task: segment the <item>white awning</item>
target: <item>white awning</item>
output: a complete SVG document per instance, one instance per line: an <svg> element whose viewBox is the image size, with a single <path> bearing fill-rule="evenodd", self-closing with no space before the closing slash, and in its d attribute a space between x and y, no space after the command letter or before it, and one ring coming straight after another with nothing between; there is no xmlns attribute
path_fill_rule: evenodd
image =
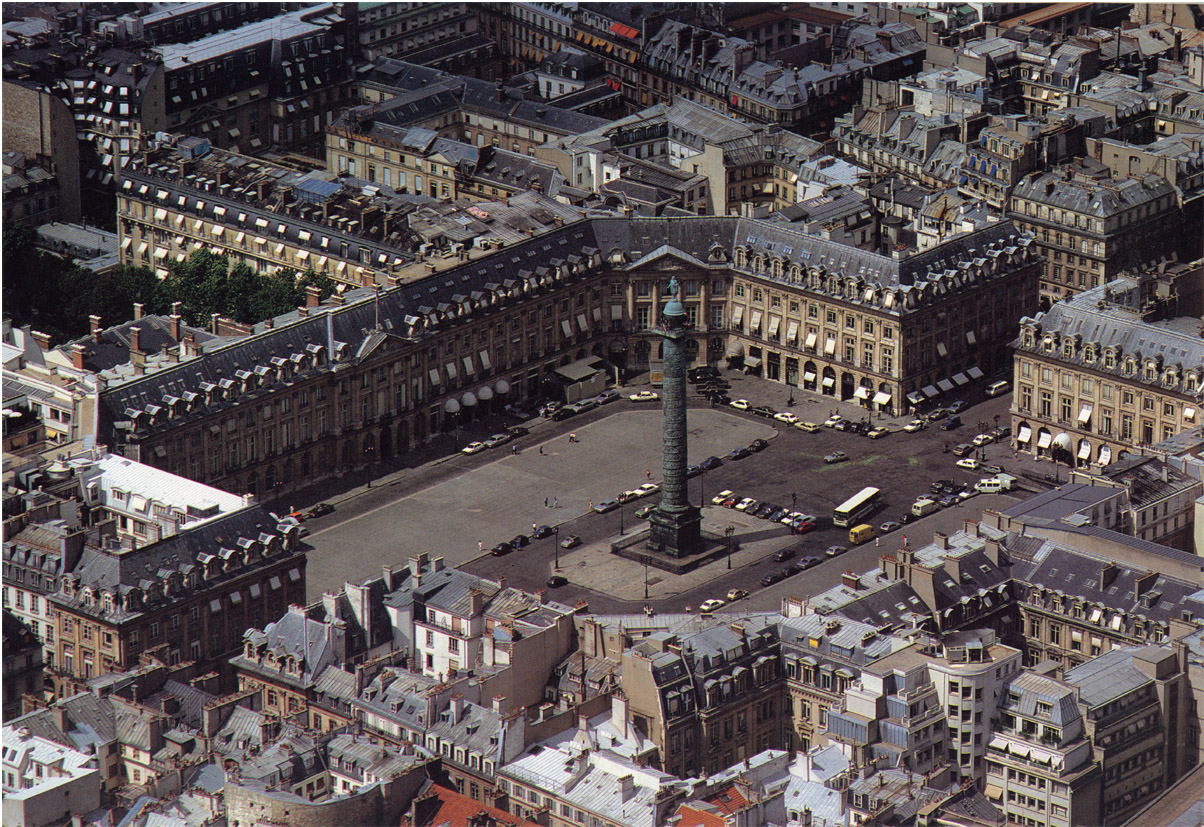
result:
<svg viewBox="0 0 1204 827"><path fill-rule="evenodd" d="M1026 444L1031 440L1032 428L1026 425L1020 425L1017 436L1017 442L1020 444Z"/></svg>
<svg viewBox="0 0 1204 827"><path fill-rule="evenodd" d="M743 315L743 306L737 304L732 311L732 326L738 326L742 323Z"/></svg>
<svg viewBox="0 0 1204 827"><path fill-rule="evenodd" d="M968 368L967 373L971 379L981 379L984 375L983 370L976 366Z"/></svg>
<svg viewBox="0 0 1204 827"><path fill-rule="evenodd" d="M432 385L436 385L440 384L441 380L440 374L437 369L430 369L428 374L430 381Z"/></svg>
<svg viewBox="0 0 1204 827"><path fill-rule="evenodd" d="M301 250L297 252L296 256L298 260L304 261L308 259L310 255L310 252L306 250Z"/></svg>
<svg viewBox="0 0 1204 827"><path fill-rule="evenodd" d="M166 258L168 254L168 250L164 248L156 248L154 253L154 257L157 258L162 259Z"/></svg>
<svg viewBox="0 0 1204 827"><path fill-rule="evenodd" d="M1073 439L1068 433L1063 432L1054 437L1053 441L1055 445L1068 452L1073 451Z"/></svg>
<svg viewBox="0 0 1204 827"><path fill-rule="evenodd" d="M592 310L592 317L595 322L600 322L602 319L602 311L600 307L593 307Z"/></svg>
<svg viewBox="0 0 1204 827"><path fill-rule="evenodd" d="M891 394L883 391L878 391L873 398L873 402L878 405L885 405L891 403L892 399Z"/></svg>
<svg viewBox="0 0 1204 827"><path fill-rule="evenodd" d="M1047 448L1052 444L1052 435L1047 431L1044 430L1039 433L1038 438L1037 447L1042 449Z"/></svg>
<svg viewBox="0 0 1204 827"><path fill-rule="evenodd" d="M461 398L461 402L464 407L471 407L476 405L478 401L477 397L470 391L464 393Z"/></svg>
<svg viewBox="0 0 1204 827"><path fill-rule="evenodd" d="M492 370L490 357L488 351L483 350L478 352L479 359L484 370L487 371Z"/></svg>
<svg viewBox="0 0 1204 827"><path fill-rule="evenodd" d="M149 247L149 243L144 241L140 244L138 248L137 255L141 257L145 255Z"/></svg>
<svg viewBox="0 0 1204 827"><path fill-rule="evenodd" d="M778 333L780 325L780 318L771 315L769 322L768 335L771 338L775 337Z"/></svg>
<svg viewBox="0 0 1204 827"><path fill-rule="evenodd" d="M836 339L833 335L826 339L824 350L825 354L829 356L834 355L836 348Z"/></svg>
<svg viewBox="0 0 1204 827"><path fill-rule="evenodd" d="M465 356L462 360L465 370L466 375L475 375L475 370L471 356Z"/></svg>
<svg viewBox="0 0 1204 827"><path fill-rule="evenodd" d="M947 392L953 390L954 386L950 380L946 379L938 380L937 385L942 392Z"/></svg>
<svg viewBox="0 0 1204 827"><path fill-rule="evenodd" d="M907 400L913 405L918 405L924 402L925 397L922 391L914 391L907 394Z"/></svg>
<svg viewBox="0 0 1204 827"><path fill-rule="evenodd" d="M1091 447L1090 443L1083 439L1080 443L1077 455L1080 460L1085 460L1089 459L1091 452Z"/></svg>
<svg viewBox="0 0 1204 827"><path fill-rule="evenodd" d="M266 219L262 218L257 218L255 222L255 226L262 228L268 228L269 223Z"/></svg>
<svg viewBox="0 0 1204 827"><path fill-rule="evenodd" d="M947 348L943 342L937 342L937 349L938 353L942 358L947 356L948 354Z"/></svg>
<svg viewBox="0 0 1204 827"><path fill-rule="evenodd" d="M817 333L813 332L809 332L806 337L805 342L805 347L811 349L815 349L817 345Z"/></svg>
<svg viewBox="0 0 1204 827"><path fill-rule="evenodd" d="M862 386L858 386L854 392L854 397L858 399L869 399L870 390L869 388Z"/></svg>
<svg viewBox="0 0 1204 827"><path fill-rule="evenodd" d="M970 380L965 373L959 372L952 377L953 382L960 386L968 384Z"/></svg>
<svg viewBox="0 0 1204 827"><path fill-rule="evenodd" d="M120 250L126 250L131 246L132 242L132 238L128 237L123 239L120 245ZM1186 416L1186 410L1185 413Z"/></svg>
<svg viewBox="0 0 1204 827"><path fill-rule="evenodd" d="M510 388L510 384L504 379L500 379L494 386L495 392L499 394L505 394L509 392Z"/></svg>
<svg viewBox="0 0 1204 827"><path fill-rule="evenodd" d="M585 314L577 314L577 320L578 326L581 332L588 332L588 326Z"/></svg>
<svg viewBox="0 0 1204 827"><path fill-rule="evenodd" d="M620 321L623 317L623 309L622 305L611 305L611 317L612 321Z"/></svg>
<svg viewBox="0 0 1204 827"><path fill-rule="evenodd" d="M166 209L159 208L155 210L154 217L156 221L166 221L167 217L167 213Z"/></svg>
<svg viewBox="0 0 1204 827"><path fill-rule="evenodd" d="M822 386L826 388L834 386L835 380L833 377L824 377L822 381Z"/></svg>
<svg viewBox="0 0 1204 827"><path fill-rule="evenodd" d="M211 235L215 237L221 237L225 231L225 227L220 226L216 225L211 225L210 228Z"/></svg>
<svg viewBox="0 0 1204 827"><path fill-rule="evenodd" d="M813 382L817 378L817 374L813 371L808 370L804 372L803 376L805 381L809 382Z"/></svg>
<svg viewBox="0 0 1204 827"><path fill-rule="evenodd" d="M987 784L984 789L984 793L986 797L992 800L998 801L1002 800L1003 790L997 785Z"/></svg>
<svg viewBox="0 0 1204 827"><path fill-rule="evenodd" d="M922 388L922 392L929 398L933 398L939 395L940 391L936 387L932 385L927 385Z"/></svg>
<svg viewBox="0 0 1204 827"><path fill-rule="evenodd" d="M1196 409L1193 407L1185 407L1183 411L1183 416L1185 420L1194 420L1196 416Z"/></svg>
<svg viewBox="0 0 1204 827"><path fill-rule="evenodd" d="M562 320L561 324L563 335L567 337L572 337L572 332L570 322L567 320Z"/></svg>
<svg viewBox="0 0 1204 827"><path fill-rule="evenodd" d="M1078 415L1078 422L1081 426L1087 424L1092 416L1093 408L1091 404L1083 404Z"/></svg>
<svg viewBox="0 0 1204 827"><path fill-rule="evenodd" d="M790 343L793 343L797 341L797 336L799 328L799 322L790 321L788 324L786 341Z"/></svg>
<svg viewBox="0 0 1204 827"><path fill-rule="evenodd" d="M1110 446L1101 446L1099 453L1098 462L1102 465L1106 465L1110 463L1112 454Z"/></svg>
<svg viewBox="0 0 1204 827"><path fill-rule="evenodd" d="M976 344L976 339L975 332L972 330L966 332L966 339L968 344L972 346Z"/></svg>
<svg viewBox="0 0 1204 827"><path fill-rule="evenodd" d="M750 326L749 328L750 332L754 332L760 329L761 325L762 315L762 311L753 311L750 322Z"/></svg>
<svg viewBox="0 0 1204 827"><path fill-rule="evenodd" d="M444 404L444 411L449 414L454 414L459 412L461 408L460 404L455 398L448 398Z"/></svg>
<svg viewBox="0 0 1204 827"><path fill-rule="evenodd" d="M458 372L454 362L450 362L445 365L446 373L451 381L455 381L458 376Z"/></svg>
<svg viewBox="0 0 1204 827"><path fill-rule="evenodd" d="M726 355L728 358L741 357L745 354L743 343L736 339L733 339L729 341L726 351Z"/></svg>

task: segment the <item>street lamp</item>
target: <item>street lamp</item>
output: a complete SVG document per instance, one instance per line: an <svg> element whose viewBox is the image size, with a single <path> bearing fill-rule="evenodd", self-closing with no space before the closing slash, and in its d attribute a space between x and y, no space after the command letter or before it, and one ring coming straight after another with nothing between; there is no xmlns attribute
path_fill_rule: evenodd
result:
<svg viewBox="0 0 1204 827"><path fill-rule="evenodd" d="M554 536L554 568L557 572L559 569L559 550L560 546L558 540L559 527L557 526L553 528Z"/></svg>
<svg viewBox="0 0 1204 827"><path fill-rule="evenodd" d="M701 471L700 492L700 506L705 504L705 482L706 470L704 467Z"/></svg>
<svg viewBox="0 0 1204 827"><path fill-rule="evenodd" d="M727 567L730 571L732 567L731 563L732 545L732 540L735 530L734 525L730 525L725 529L724 533L727 545Z"/></svg>
<svg viewBox="0 0 1204 827"><path fill-rule="evenodd" d="M646 601L649 597L649 589L648 570L649 560L646 554L643 558L644 566L644 597Z"/></svg>
<svg viewBox="0 0 1204 827"><path fill-rule="evenodd" d="M797 510L797 492L792 492L792 510Z"/></svg>
<svg viewBox="0 0 1204 827"><path fill-rule="evenodd" d="M624 532L624 511L625 509L623 504L620 504L619 508L620 526L620 536L623 536Z"/></svg>

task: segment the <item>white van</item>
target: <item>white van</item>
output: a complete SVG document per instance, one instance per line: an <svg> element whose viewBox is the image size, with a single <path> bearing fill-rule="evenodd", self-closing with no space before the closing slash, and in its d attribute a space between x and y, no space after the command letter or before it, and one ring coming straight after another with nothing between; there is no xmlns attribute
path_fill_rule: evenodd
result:
<svg viewBox="0 0 1204 827"><path fill-rule="evenodd" d="M937 502L930 498L921 498L914 502L911 511L912 515L919 519L939 510L940 506Z"/></svg>
<svg viewBox="0 0 1204 827"><path fill-rule="evenodd" d="M999 493L1004 489L1004 485L1002 481L996 478L984 478L975 484L975 489L979 492L985 494L992 494Z"/></svg>
<svg viewBox="0 0 1204 827"><path fill-rule="evenodd" d="M1004 380L999 380L988 385L985 392L988 397L995 397L1010 392L1012 388L1011 382Z"/></svg>

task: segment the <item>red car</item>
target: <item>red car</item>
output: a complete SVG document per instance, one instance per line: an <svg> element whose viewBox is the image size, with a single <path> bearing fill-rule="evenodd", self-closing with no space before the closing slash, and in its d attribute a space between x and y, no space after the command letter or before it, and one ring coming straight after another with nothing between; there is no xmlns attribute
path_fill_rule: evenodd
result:
<svg viewBox="0 0 1204 827"><path fill-rule="evenodd" d="M814 530L817 526L816 522L808 521L803 521L794 527L794 531L799 534L804 534Z"/></svg>
<svg viewBox="0 0 1204 827"><path fill-rule="evenodd" d="M743 499L743 497L737 496L732 496L722 501L722 505L729 508L732 508Z"/></svg>

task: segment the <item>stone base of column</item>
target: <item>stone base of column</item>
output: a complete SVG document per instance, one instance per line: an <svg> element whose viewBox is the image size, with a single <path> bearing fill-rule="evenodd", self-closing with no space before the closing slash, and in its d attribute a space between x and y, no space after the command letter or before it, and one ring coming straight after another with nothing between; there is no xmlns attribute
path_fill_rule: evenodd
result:
<svg viewBox="0 0 1204 827"><path fill-rule="evenodd" d="M701 511L691 504L685 510L669 512L662 511L659 506L651 511L648 517L649 525L649 533L646 545L648 549L673 557L682 558L696 554L702 550L704 545L701 533Z"/></svg>

